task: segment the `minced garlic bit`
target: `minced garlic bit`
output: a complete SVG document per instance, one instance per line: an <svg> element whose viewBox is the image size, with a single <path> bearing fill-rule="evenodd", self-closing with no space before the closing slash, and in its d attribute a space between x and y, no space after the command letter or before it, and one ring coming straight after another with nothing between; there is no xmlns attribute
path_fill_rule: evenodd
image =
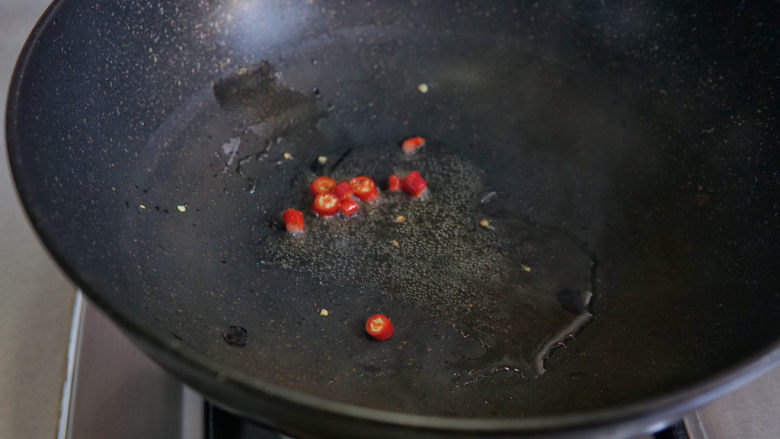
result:
<svg viewBox="0 0 780 439"><path fill-rule="evenodd" d="M328 316L329 314L328 310L323 308L320 312L319 315L322 316Z"/></svg>
<svg viewBox="0 0 780 439"><path fill-rule="evenodd" d="M286 160L290 160L292 157L292 155L288 152L284 152L283 154L283 158Z"/></svg>
<svg viewBox="0 0 780 439"><path fill-rule="evenodd" d="M179 212L185 212L186 210L186 206L184 205L177 205L176 207Z"/></svg>
<svg viewBox="0 0 780 439"><path fill-rule="evenodd" d="M399 244L397 240L393 240L392 243L393 246L397 248L399 247Z"/></svg>
<svg viewBox="0 0 780 439"><path fill-rule="evenodd" d="M424 94L428 92L429 88L427 84L426 83L422 83L417 86L417 89L419 92Z"/></svg>
<svg viewBox="0 0 780 439"><path fill-rule="evenodd" d="M144 204L140 204L139 207L140 210L146 210L147 208Z"/></svg>
<svg viewBox="0 0 780 439"><path fill-rule="evenodd" d="M398 215L397 217L396 215L395 222L397 222L401 223L405 222L405 217L402 215Z"/></svg>
<svg viewBox="0 0 780 439"><path fill-rule="evenodd" d="M523 264L521 264L521 269L526 272L531 272L531 270L532 270L530 266Z"/></svg>
<svg viewBox="0 0 780 439"><path fill-rule="evenodd" d="M317 160L319 163L324 165L327 161L329 159L325 156L319 156L317 159Z"/></svg>
<svg viewBox="0 0 780 439"><path fill-rule="evenodd" d="M482 219L481 221L480 219L479 225L485 228L491 227L490 226L490 224L488 220L486 219Z"/></svg>

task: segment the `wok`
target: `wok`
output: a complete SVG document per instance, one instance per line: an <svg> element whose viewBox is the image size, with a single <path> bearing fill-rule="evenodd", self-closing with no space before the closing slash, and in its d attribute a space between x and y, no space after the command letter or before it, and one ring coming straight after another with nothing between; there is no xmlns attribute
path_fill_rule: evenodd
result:
<svg viewBox="0 0 780 439"><path fill-rule="evenodd" d="M715 2L704 7L664 2L343 2L331 1L95 2L57 0L36 25L18 61L7 105L7 144L15 181L31 222L59 264L154 359L205 395L233 410L302 437L418 436L627 435L653 429L754 377L778 362L778 210L777 37L777 2ZM384 191L378 203L363 205L357 218L327 220L310 215L308 185L319 174L341 179L367 174L381 183L390 173L404 174L417 168L428 180L430 195L420 202ZM388 342L372 342L362 332L366 316L379 311L391 317L397 331ZM307 231L297 238L285 235L279 214L290 206L305 211ZM398 142L416 134L429 141L417 154L401 155Z"/></svg>

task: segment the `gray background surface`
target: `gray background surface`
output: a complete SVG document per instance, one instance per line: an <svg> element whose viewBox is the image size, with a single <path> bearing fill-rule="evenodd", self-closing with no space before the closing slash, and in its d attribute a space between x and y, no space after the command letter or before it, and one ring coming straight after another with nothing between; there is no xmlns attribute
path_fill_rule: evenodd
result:
<svg viewBox="0 0 780 439"><path fill-rule="evenodd" d="M0 438L55 438L56 434L62 387L65 375L68 335L76 288L69 283L50 258L32 231L20 206L10 178L4 140L0 168ZM17 56L30 30L49 2L43 0L0 0L0 99L4 121L5 107L8 85Z"/></svg>

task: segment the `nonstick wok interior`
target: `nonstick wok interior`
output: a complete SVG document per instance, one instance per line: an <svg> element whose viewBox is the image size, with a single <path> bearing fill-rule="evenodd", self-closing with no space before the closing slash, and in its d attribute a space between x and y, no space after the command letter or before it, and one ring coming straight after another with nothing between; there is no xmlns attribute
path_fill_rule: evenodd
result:
<svg viewBox="0 0 780 439"><path fill-rule="evenodd" d="M702 11L655 3L604 5L598 2L542 4L370 4L250 2L99 5L69 0L55 5L22 62L9 102L8 133L14 173L32 220L55 255L95 299L176 349L196 353L220 365L214 375L244 374L279 386L351 404L394 411L461 417L530 417L603 409L654 398L703 380L776 343L778 198L776 104L776 30L769 27L777 5L742 5L738 15L726 7ZM318 174L365 171L380 179L394 169L424 168L432 177L432 204L445 191L469 191L475 224L484 216L511 233L483 246L506 244L519 265L533 266L538 277L504 276L525 293L480 296L477 286L443 305L398 292L414 290L350 269L372 255L353 249L319 248L327 256L360 254L322 266L310 248L292 254L279 225L280 211L293 205L306 208L305 184ZM533 358L556 331L564 330L587 310L595 319L550 355L541 376ZM397 327L396 337L383 344L370 343L361 332L364 318L377 310L389 314ZM415 159L399 157L397 142L409 135L423 135L431 141ZM223 333L233 324L247 329L246 347L226 344ZM324 226L308 216L315 236L327 237L323 227L360 227L360 223ZM465 233L461 242L476 249L481 239ZM488 352L496 357L483 365L468 362ZM441 262L468 264L466 252ZM497 195L484 205L478 202L489 191ZM447 230L464 234L468 228L448 225ZM582 302L587 291L594 295L586 309ZM330 157L325 166L315 164L319 155ZM326 319L317 314L323 306L332 312ZM512 333L489 333L499 327Z"/></svg>

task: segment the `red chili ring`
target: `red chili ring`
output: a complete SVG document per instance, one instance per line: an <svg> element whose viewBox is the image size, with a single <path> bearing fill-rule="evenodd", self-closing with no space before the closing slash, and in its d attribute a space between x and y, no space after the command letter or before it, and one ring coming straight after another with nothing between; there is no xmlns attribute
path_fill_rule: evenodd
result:
<svg viewBox="0 0 780 439"><path fill-rule="evenodd" d="M291 234L296 234L304 232L304 221L302 212L295 209L288 209L283 212L282 219L285 225L286 231Z"/></svg>
<svg viewBox="0 0 780 439"><path fill-rule="evenodd" d="M355 195L361 200L365 202L370 202L378 198L378 191L374 182L371 178L364 176L359 176L351 179L349 183L355 191Z"/></svg>
<svg viewBox="0 0 780 439"><path fill-rule="evenodd" d="M412 137L406 139L402 144L402 149L404 153L413 153L419 148L425 145L427 143L423 137Z"/></svg>
<svg viewBox="0 0 780 439"><path fill-rule="evenodd" d="M393 336L394 328L389 318L382 314L375 314L368 318L366 322L365 329L369 336L379 341L385 341Z"/></svg>
<svg viewBox="0 0 780 439"><path fill-rule="evenodd" d="M313 202L312 207L315 213L323 217L327 217L335 215L339 210L341 202L336 196L330 193L326 193L324 194L320 194L316 196Z"/></svg>
<svg viewBox="0 0 780 439"><path fill-rule="evenodd" d="M322 176L317 178L311 183L310 188L310 193L315 196L321 194L330 193L336 186L336 180L326 176Z"/></svg>
<svg viewBox="0 0 780 439"><path fill-rule="evenodd" d="M356 214L359 209L359 204L349 197L341 202L340 210L341 214L345 217L350 217Z"/></svg>
<svg viewBox="0 0 780 439"><path fill-rule="evenodd" d="M425 191L427 187L427 183L421 176L418 171L414 170L405 177L402 182L402 187L405 192L413 198L417 198L421 196Z"/></svg>
<svg viewBox="0 0 780 439"><path fill-rule="evenodd" d="M388 191L393 192L397 192L401 191L401 178L396 175L390 175L388 178Z"/></svg>
<svg viewBox="0 0 780 439"><path fill-rule="evenodd" d="M333 192L340 200L344 200L351 197L354 193L354 190L350 184L344 181L338 183L333 190Z"/></svg>

